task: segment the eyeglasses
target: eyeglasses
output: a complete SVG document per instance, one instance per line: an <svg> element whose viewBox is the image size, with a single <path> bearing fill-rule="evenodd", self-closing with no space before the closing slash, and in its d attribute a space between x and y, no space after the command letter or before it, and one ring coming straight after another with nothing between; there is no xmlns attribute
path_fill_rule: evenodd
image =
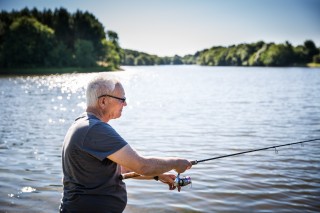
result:
<svg viewBox="0 0 320 213"><path fill-rule="evenodd" d="M101 94L98 98L98 99L102 97L109 97L114 98L120 100L123 104L126 100L125 96L124 98L121 98L114 96L106 94L102 95Z"/></svg>

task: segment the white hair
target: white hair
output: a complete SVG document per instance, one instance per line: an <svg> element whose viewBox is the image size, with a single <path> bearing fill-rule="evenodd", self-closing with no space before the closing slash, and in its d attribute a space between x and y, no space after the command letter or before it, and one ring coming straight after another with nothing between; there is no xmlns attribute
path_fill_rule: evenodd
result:
<svg viewBox="0 0 320 213"><path fill-rule="evenodd" d="M116 79L110 77L105 74L100 74L96 76L88 83L86 93L86 97L87 107L92 107L96 106L97 100L99 96L106 94L112 94L117 84L120 84L120 82Z"/></svg>

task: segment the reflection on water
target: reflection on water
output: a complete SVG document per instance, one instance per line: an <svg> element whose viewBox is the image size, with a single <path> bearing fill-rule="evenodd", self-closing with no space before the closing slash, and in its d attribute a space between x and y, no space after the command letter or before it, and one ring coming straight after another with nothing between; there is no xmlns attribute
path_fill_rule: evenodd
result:
<svg viewBox="0 0 320 213"><path fill-rule="evenodd" d="M153 67L127 67L125 72L111 73L123 82L128 100L128 106L124 109L122 118L110 122L126 140L141 153L145 155L186 157L191 160L198 160L268 146L320 137L320 70L299 68L254 68L179 66L158 66ZM85 109L85 82L95 74L67 74L60 75L25 77L10 77L0 78L0 175L0 212L57 212L62 190L61 181L61 147L65 132L75 117ZM167 186L155 181L126 180L127 184L129 201L125 212L272 212L320 212L320 141L303 145L296 145L270 150L252 153L198 164L185 173L193 179L193 184L184 188L180 193L167 190Z"/></svg>

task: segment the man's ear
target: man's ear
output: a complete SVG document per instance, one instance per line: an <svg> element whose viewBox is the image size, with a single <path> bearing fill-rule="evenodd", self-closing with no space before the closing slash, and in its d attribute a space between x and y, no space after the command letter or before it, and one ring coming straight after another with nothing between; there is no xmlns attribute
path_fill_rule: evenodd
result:
<svg viewBox="0 0 320 213"><path fill-rule="evenodd" d="M102 97L98 99L98 103L99 107L100 107L104 108L107 104L107 99L104 97Z"/></svg>

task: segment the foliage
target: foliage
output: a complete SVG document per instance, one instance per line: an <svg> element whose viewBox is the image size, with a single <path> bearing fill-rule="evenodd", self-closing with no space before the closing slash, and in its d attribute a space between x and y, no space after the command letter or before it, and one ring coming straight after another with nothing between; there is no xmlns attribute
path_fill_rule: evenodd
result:
<svg viewBox="0 0 320 213"><path fill-rule="evenodd" d="M95 59L93 55L94 55L94 48L92 42L88 40L84 40L78 39L75 43L75 53L76 63L81 67L92 67L96 65Z"/></svg>
<svg viewBox="0 0 320 213"><path fill-rule="evenodd" d="M316 55L314 55L313 58L313 63L317 63L320 64L320 54Z"/></svg>
<svg viewBox="0 0 320 213"><path fill-rule="evenodd" d="M196 60L196 64L211 66L288 66L305 65L313 61L314 56L320 52L316 47L312 40L307 40L302 47L302 44L294 48L288 41L283 44L267 43L260 41L256 43L246 44L233 45L228 47L223 47L219 46L204 50L196 53L193 58L189 56L185 57L185 60L192 61Z"/></svg>
<svg viewBox="0 0 320 213"><path fill-rule="evenodd" d="M0 68L5 69L41 67L43 68L54 67L96 67L98 62L104 61L104 64L112 64L112 67L119 67L121 49L118 44L118 37L116 33L111 31L106 35L103 25L91 13L78 11L72 14L63 8L53 10L47 10L39 11L35 8L31 10L25 8L20 11L14 11L10 12L2 11L0 14Z"/></svg>
<svg viewBox="0 0 320 213"><path fill-rule="evenodd" d="M60 67L76 66L75 58L71 50L67 48L65 44L63 43L64 42L58 41L53 49L50 51L49 56L51 63L51 67Z"/></svg>
<svg viewBox="0 0 320 213"><path fill-rule="evenodd" d="M261 61L263 65L268 66L288 66L292 65L293 60L294 56L293 52L292 47L291 45L287 43L286 45L282 44L278 45L274 44L269 45L266 51L262 52L261 57Z"/></svg>
<svg viewBox="0 0 320 213"><path fill-rule="evenodd" d="M183 58L177 55L176 55L172 57L160 57L155 55L151 55L146 53L133 50L125 49L123 49L123 56L121 60L121 64L124 65L130 66L141 65L171 65L184 64L183 59Z"/></svg>
<svg viewBox="0 0 320 213"><path fill-rule="evenodd" d="M118 69L120 64L120 55L121 53L118 44L111 40L108 40L104 39L102 43L103 44L104 52L104 56L105 57L101 58L101 62L104 63L109 64L107 65L115 69Z"/></svg>
<svg viewBox="0 0 320 213"><path fill-rule="evenodd" d="M159 65L170 64L174 65L185 64L196 64L210 66L297 66L305 66L312 61L317 63L319 51L311 40L306 40L304 44L296 47L292 46L288 41L282 44L268 43L261 41L255 43L234 45L227 47L217 46L197 52L193 55L187 55L183 57L176 55L172 57L158 57L158 56L132 50L124 49L124 55L121 61L121 65L128 65L132 66L137 65Z"/></svg>
<svg viewBox="0 0 320 213"><path fill-rule="evenodd" d="M77 11L72 14L63 8L52 10L47 10L39 11L35 8L31 10L25 8L20 11L14 11L10 12L0 11L0 67L3 74L10 70L15 70L19 68L29 69L46 68L50 70L57 68L76 67L108 67L108 69L119 69L120 65L126 65L130 66L141 65L168 65L195 64L209 66L305 66L309 64L316 65L320 63L320 52L312 40L306 40L302 45L292 46L288 41L282 44L268 43L261 41L255 43L232 45L227 47L221 46L216 46L196 52L195 54L183 56L175 55L171 57L162 57L133 50L126 49L122 49L119 44L119 38L117 33L111 30L105 31L104 27L97 19L94 15L88 12Z"/></svg>
<svg viewBox="0 0 320 213"><path fill-rule="evenodd" d="M6 42L4 43L2 52L3 62L6 67L15 67L17 64L21 67L28 67L43 66L50 65L50 61L48 60L50 53L54 46L54 33L52 29L42 24L35 19L26 17L22 17L17 19L11 24L7 34Z"/></svg>

